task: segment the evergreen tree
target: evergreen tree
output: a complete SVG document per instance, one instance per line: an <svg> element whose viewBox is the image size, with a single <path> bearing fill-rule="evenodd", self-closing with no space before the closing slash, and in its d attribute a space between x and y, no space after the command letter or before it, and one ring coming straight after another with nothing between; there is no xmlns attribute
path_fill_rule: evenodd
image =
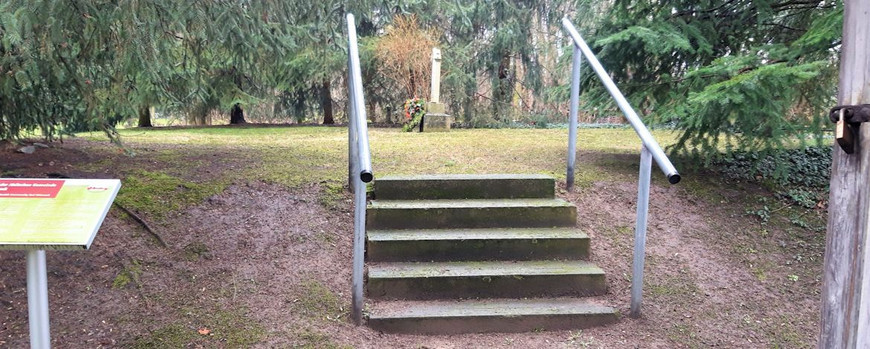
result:
<svg viewBox="0 0 870 349"><path fill-rule="evenodd" d="M242 106L265 94L263 86L271 85L270 65L280 61L292 46L293 28L288 24L292 8L282 1L213 1L187 2L170 1L112 2L29 0L9 0L0 4L0 70L4 74L0 84L0 137L8 139L39 130L49 140L63 133L88 129L103 129L114 140L113 123L138 114L147 123L144 111L156 103L168 109L189 110L191 105L206 111L212 108L231 109L238 122Z"/></svg>
<svg viewBox="0 0 870 349"><path fill-rule="evenodd" d="M639 110L660 122L673 122L682 131L676 148L707 154L718 153L720 144L729 149L767 150L795 140L804 141L806 134L817 134L824 121L824 110L834 104L836 70L842 23L842 4L834 0L616 0L602 21L593 44L602 62ZM602 89L596 87L597 81L587 81L594 104L600 106L609 98Z"/></svg>
<svg viewBox="0 0 870 349"><path fill-rule="evenodd" d="M364 86L372 119L379 107L394 115L409 96L389 76L375 51L394 15L417 15L421 28L435 32L443 52L442 98L460 119L477 126L510 123L520 113L547 113L563 118L567 111L570 46L558 22L564 14L572 17L599 53L599 57L640 111L658 122L670 122L682 129L679 147L712 152L723 142L740 148L753 149L778 146L794 136L821 127L820 110L831 106L843 5L825 0L613 0L455 1L389 0L341 1L207 1L185 2L165 0L121 2L38 0L8 0L0 3L0 138L15 138L38 130L50 139L67 132L85 129L103 129L113 138L112 123L137 116L142 126L149 124L151 107L192 116L190 121L203 124L214 109L229 113L231 122L242 122L247 106L277 100L276 113L306 120L309 109L322 111L324 124L335 120L332 110L345 96L346 37L343 31L345 12L356 14L361 46ZM586 72L585 91L590 108L611 104L590 73ZM427 56L432 47L414 47Z"/></svg>

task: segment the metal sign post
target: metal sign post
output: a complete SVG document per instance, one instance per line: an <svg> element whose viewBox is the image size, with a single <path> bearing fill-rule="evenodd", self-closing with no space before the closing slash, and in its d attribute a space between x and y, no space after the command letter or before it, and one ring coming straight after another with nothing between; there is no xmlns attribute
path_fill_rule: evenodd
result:
<svg viewBox="0 0 870 349"><path fill-rule="evenodd" d="M49 306L48 297L46 256L44 250L31 250L27 252L27 284L28 310L31 348L50 348Z"/></svg>
<svg viewBox="0 0 870 349"><path fill-rule="evenodd" d="M85 250L90 247L120 187L120 180L60 179L0 179L0 249L26 250L28 312L31 349L50 349L50 330L46 254L45 249Z"/></svg>

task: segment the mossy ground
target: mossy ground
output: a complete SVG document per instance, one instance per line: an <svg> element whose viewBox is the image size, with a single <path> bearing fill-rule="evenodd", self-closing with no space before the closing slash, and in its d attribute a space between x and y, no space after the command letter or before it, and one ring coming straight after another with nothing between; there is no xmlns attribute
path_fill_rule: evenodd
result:
<svg viewBox="0 0 870 349"><path fill-rule="evenodd" d="M121 155L111 146L90 146L89 150L97 160L83 166L83 170L96 172L111 166L123 176L123 184L117 202L135 212L146 214L159 223L170 213L195 204L221 191L230 183L258 180L293 188L310 183L320 183L325 189L319 203L328 208L334 208L343 203L347 177L347 129L336 127L205 128L119 130L122 138L134 156ZM448 133L407 133L394 129L370 129L370 141L376 177L385 174L502 173L538 173L551 175L564 182L567 142L567 130L519 129L454 130ZM602 129L598 130L580 130L575 184L582 189L594 181L615 176L627 179L636 177L640 143L633 131L626 129ZM675 132L655 131L655 135L665 146L675 139ZM102 134L94 133L81 136L104 143ZM214 162L221 162L224 166L215 166Z"/></svg>
<svg viewBox="0 0 870 349"><path fill-rule="evenodd" d="M317 280L312 278L308 278L302 281L300 291L296 298L291 300L297 310L306 316L315 319L331 321L343 321L349 313L339 296L327 287Z"/></svg>
<svg viewBox="0 0 870 349"><path fill-rule="evenodd" d="M142 266L138 260L133 260L130 264L124 267L118 274L115 278L112 283L112 288L118 289L127 287L131 282L137 287L139 286L140 282L140 278L142 271Z"/></svg>
<svg viewBox="0 0 870 349"><path fill-rule="evenodd" d="M128 347L137 349L154 348L166 348L201 347L246 348L258 343L267 333L265 329L247 316L247 309L241 309L228 310L222 309L182 309L177 317L177 321L162 325L148 334L135 339Z"/></svg>

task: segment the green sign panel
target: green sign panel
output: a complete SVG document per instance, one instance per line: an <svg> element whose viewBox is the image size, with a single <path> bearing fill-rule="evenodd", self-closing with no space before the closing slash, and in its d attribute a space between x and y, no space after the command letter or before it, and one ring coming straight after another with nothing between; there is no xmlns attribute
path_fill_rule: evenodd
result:
<svg viewBox="0 0 870 349"><path fill-rule="evenodd" d="M120 180L114 179L0 179L0 249L85 249L89 248L120 187Z"/></svg>

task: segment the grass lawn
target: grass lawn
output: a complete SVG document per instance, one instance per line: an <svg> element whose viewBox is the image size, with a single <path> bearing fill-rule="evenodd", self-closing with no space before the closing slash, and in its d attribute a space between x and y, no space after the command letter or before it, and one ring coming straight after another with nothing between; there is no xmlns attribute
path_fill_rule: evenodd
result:
<svg viewBox="0 0 870 349"><path fill-rule="evenodd" d="M370 143L375 174L422 173L547 173L564 180L567 148L567 131L555 129L461 129L446 133L408 133L395 129L370 129ZM257 178L268 178L282 184L293 186L316 180L338 180L345 176L347 156L347 136L345 128L332 127L260 128L229 128L172 129L143 131L135 129L121 131L124 141L131 144L148 144L156 146L184 145L195 148L205 147L216 152L223 151L231 157L259 158L266 167L256 170ZM620 154L639 154L640 142L632 129L598 129L594 130L580 130L578 134L578 149L581 153L588 152ZM665 146L674 142L676 134L669 131L655 131L654 136ZM90 134L88 139L103 140L102 134Z"/></svg>

